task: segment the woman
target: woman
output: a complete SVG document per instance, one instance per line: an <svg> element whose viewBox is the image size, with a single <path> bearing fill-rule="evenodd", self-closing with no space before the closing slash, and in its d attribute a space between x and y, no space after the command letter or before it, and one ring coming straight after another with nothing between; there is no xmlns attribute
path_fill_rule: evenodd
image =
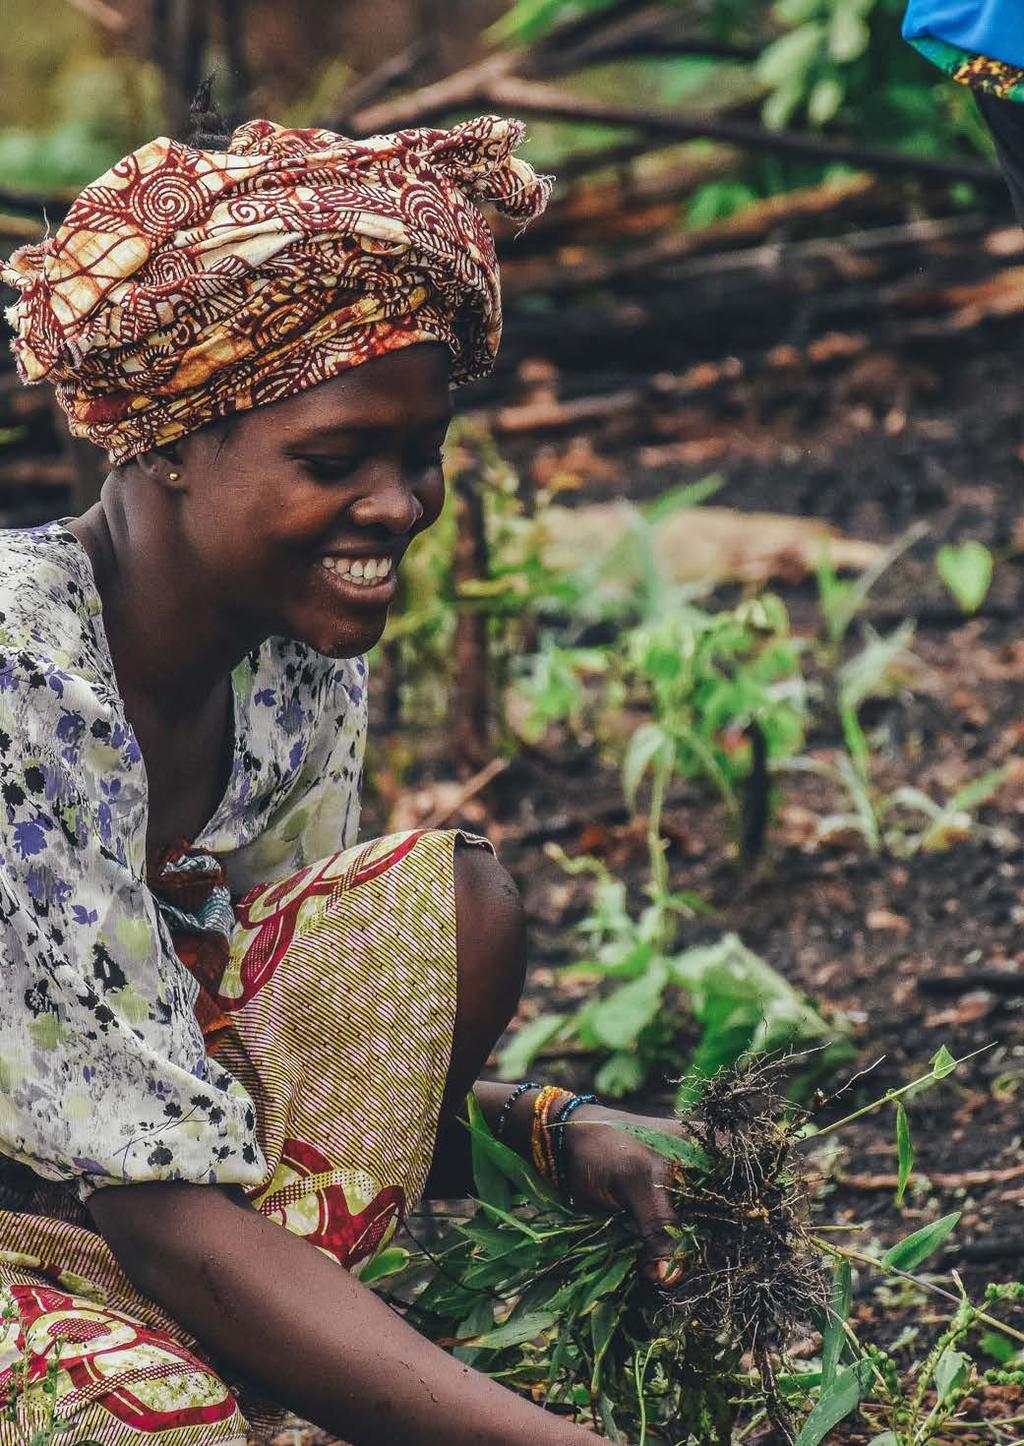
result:
<svg viewBox="0 0 1024 1446"><path fill-rule="evenodd" d="M365 653L382 634L405 549L441 512L450 382L484 374L493 359L501 323L493 245L478 200L525 220L543 209L549 185L513 154L521 126L484 117L449 131L416 130L361 142L254 120L228 137L146 144L82 192L55 234L14 254L1 275L20 295L9 313L23 380L52 382L74 432L106 448L113 464L99 503L85 515L0 541L0 909L4 957L0 1052L0 1152L7 1158L0 1226L3 1389L21 1356L40 1380L59 1345L58 1412L77 1442L220 1446L273 1423L277 1402L352 1442L568 1444L586 1433L479 1376L421 1338L356 1278L424 1190L461 1194L470 1182L461 1104L515 1008L523 978L523 924L514 888L485 842L456 832L421 832L355 845L365 716ZM584 1209L629 1208L648 1245L654 1278L667 1278L671 1223L661 1163L623 1132L593 1125L619 1117L589 1100L527 1083L474 1086L489 1123Z"/></svg>
<svg viewBox="0 0 1024 1446"><path fill-rule="evenodd" d="M903 33L914 46L955 80L972 88L980 110L992 132L1017 216L1024 224L1024 112L1019 103L1024 100L1024 9L1017 0L911 0L905 15Z"/></svg>

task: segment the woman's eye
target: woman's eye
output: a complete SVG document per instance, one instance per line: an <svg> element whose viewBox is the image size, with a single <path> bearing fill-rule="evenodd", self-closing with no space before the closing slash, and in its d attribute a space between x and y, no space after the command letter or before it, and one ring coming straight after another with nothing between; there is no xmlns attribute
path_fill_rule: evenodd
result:
<svg viewBox="0 0 1024 1446"><path fill-rule="evenodd" d="M304 468L313 479L319 482L330 482L346 479L357 467L361 459L356 456L348 458L330 458L308 457L302 459Z"/></svg>

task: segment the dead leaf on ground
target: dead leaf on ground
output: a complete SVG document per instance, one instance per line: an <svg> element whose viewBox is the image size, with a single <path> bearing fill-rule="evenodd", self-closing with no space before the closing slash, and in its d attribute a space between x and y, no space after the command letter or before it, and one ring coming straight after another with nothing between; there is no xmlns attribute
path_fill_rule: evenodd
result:
<svg viewBox="0 0 1024 1446"><path fill-rule="evenodd" d="M830 525L817 519L758 512L746 513L730 508L701 507L677 512L653 525L653 549L656 561L667 576L679 582L714 581L764 582L777 577L793 583L815 571L825 557L839 570L863 571L880 555L877 545L848 537ZM608 556L630 529L635 513L627 502L613 502L574 508L550 507L543 517L541 551L547 566L571 572Z"/></svg>
<svg viewBox="0 0 1024 1446"><path fill-rule="evenodd" d="M873 931L890 931L906 935L910 929L910 923L906 917L884 908L877 908L868 912L866 919L867 927Z"/></svg>

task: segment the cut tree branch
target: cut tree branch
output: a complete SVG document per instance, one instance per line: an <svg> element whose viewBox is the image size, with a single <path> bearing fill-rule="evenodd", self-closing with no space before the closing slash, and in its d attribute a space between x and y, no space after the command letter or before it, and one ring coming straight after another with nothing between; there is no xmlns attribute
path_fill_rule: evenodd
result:
<svg viewBox="0 0 1024 1446"><path fill-rule="evenodd" d="M823 162L841 162L882 174L910 174L923 178L966 182L987 187L1005 187L1005 182L998 168L970 159L944 161L827 137L773 129L746 121L724 118L714 113L693 114L661 108L621 105L568 93L556 87L507 75L489 78L480 99L517 113L585 122L637 127L654 134L669 134L682 139L714 139L752 150Z"/></svg>

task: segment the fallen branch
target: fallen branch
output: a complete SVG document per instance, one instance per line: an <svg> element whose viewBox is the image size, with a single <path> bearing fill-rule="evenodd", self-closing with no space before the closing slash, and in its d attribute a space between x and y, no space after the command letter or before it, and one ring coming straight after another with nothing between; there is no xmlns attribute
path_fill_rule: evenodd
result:
<svg viewBox="0 0 1024 1446"><path fill-rule="evenodd" d="M1016 971L986 970L977 970L956 974L923 976L917 980L917 988L922 994L945 997L955 997L976 990L983 990L1006 997L1024 997L1024 973ZM962 620L962 613L952 615ZM901 616L907 616L905 609ZM946 615L943 609L942 618ZM920 617L920 611L915 616Z"/></svg>
<svg viewBox="0 0 1024 1446"><path fill-rule="evenodd" d="M380 102L391 90L409 81L427 57L428 47L424 39L419 39L354 83L343 95L331 128L344 132L350 123L349 117Z"/></svg>
<svg viewBox="0 0 1024 1446"><path fill-rule="evenodd" d="M917 1178L926 1180L934 1187L945 1190L954 1190L962 1188L983 1188L1024 1178L1024 1164L997 1170L969 1170L960 1172L920 1171ZM841 1173L836 1176L837 1183L846 1188L868 1192L878 1190L885 1191L898 1189L898 1178L896 1174L851 1174Z"/></svg>
<svg viewBox="0 0 1024 1446"><path fill-rule="evenodd" d="M457 794L439 807L422 822L421 827L429 830L441 828L446 824L471 800L480 794L495 778L508 769L509 761L503 758L495 758L467 780Z"/></svg>
<svg viewBox="0 0 1024 1446"><path fill-rule="evenodd" d="M0 236L18 241L37 241L40 236L40 230L39 223L25 217L0 213Z"/></svg>
<svg viewBox="0 0 1024 1446"><path fill-rule="evenodd" d="M551 85L523 80L508 72L493 75L483 82L482 98L513 113L634 127L656 134L670 134L682 139L707 139L718 140L752 150L824 162L841 162L882 174L900 173L952 182L965 181L988 188L1005 188L1005 182L998 168L970 159L945 161L828 137L807 135L707 113L688 113L667 109L621 105L572 94Z"/></svg>

